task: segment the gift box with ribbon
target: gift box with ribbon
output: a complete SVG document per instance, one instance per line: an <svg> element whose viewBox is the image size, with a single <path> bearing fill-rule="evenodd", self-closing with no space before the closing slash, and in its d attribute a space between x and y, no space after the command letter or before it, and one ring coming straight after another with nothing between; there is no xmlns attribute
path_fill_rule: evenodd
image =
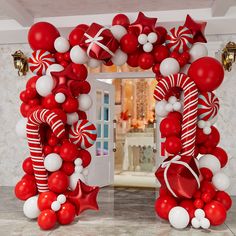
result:
<svg viewBox="0 0 236 236"><path fill-rule="evenodd" d="M107 61L113 57L116 50L118 49L119 45L118 41L116 40L110 30L98 24L94 23L91 24L91 25L85 33L81 40L80 45L80 47L86 51L88 56L89 56L94 59Z"/></svg>
<svg viewBox="0 0 236 236"><path fill-rule="evenodd" d="M172 194L174 197L181 198L192 198L193 195L197 190L200 187L199 172L194 158L189 156L178 156L178 155L174 157L168 157L161 165L157 170L155 174L161 185L166 187Z"/></svg>

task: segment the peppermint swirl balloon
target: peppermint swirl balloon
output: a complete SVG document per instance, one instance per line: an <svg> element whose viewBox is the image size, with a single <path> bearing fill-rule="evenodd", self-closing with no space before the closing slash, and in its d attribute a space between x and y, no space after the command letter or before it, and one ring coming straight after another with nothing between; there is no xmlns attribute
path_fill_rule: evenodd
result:
<svg viewBox="0 0 236 236"><path fill-rule="evenodd" d="M29 59L29 69L35 74L39 76L45 75L47 69L50 65L55 63L55 60L53 56L50 52L43 50L38 50L34 51Z"/></svg>
<svg viewBox="0 0 236 236"><path fill-rule="evenodd" d="M218 113L219 107L219 100L214 93L210 92L206 92L199 95L198 106L198 118L201 120L205 120L205 121L213 119Z"/></svg>
<svg viewBox="0 0 236 236"><path fill-rule="evenodd" d="M95 142L97 137L97 133L96 128L92 123L87 120L79 120L79 121L73 124L69 132L69 137L70 141L76 145L77 145L77 147L84 149L91 147Z"/></svg>
<svg viewBox="0 0 236 236"><path fill-rule="evenodd" d="M193 35L191 31L186 27L182 26L177 27L179 28L172 28L168 34L167 34L165 43L171 52L176 51L174 52L182 53L187 50L190 49L193 43Z"/></svg>

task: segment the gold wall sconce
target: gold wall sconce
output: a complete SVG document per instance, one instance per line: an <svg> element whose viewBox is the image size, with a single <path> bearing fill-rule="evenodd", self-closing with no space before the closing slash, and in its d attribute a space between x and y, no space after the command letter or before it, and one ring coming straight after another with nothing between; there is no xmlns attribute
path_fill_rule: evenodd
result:
<svg viewBox="0 0 236 236"><path fill-rule="evenodd" d="M26 75L26 74L28 71L29 70L28 65L28 59L21 50L16 51L13 55L12 53L12 55L14 63L15 70L16 69L18 69L18 75L21 76Z"/></svg>
<svg viewBox="0 0 236 236"><path fill-rule="evenodd" d="M223 47L222 54L222 64L225 70L230 71L231 71L232 67L232 65L235 61L236 57L236 43L232 42L228 42L224 48Z"/></svg>

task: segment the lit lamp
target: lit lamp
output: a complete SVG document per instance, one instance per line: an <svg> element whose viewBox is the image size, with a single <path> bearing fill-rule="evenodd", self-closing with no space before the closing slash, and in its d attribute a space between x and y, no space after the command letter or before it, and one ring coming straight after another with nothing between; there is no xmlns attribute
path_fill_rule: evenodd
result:
<svg viewBox="0 0 236 236"><path fill-rule="evenodd" d="M222 53L222 64L225 70L230 71L231 71L232 67L232 65L235 61L236 57L236 43L232 42L228 42L226 46L223 48Z"/></svg>
<svg viewBox="0 0 236 236"><path fill-rule="evenodd" d="M17 70L18 68L18 75L21 76L26 75L26 74L28 71L28 59L21 50L16 51L13 55L12 53L12 55L14 62L14 66Z"/></svg>

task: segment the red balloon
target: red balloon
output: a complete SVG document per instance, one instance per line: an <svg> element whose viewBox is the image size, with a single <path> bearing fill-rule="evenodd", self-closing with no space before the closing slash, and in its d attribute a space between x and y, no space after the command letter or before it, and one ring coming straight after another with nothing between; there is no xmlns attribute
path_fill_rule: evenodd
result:
<svg viewBox="0 0 236 236"><path fill-rule="evenodd" d="M168 195L168 196L172 196L168 189L166 188L167 187L161 186L159 190L159 195L160 197Z"/></svg>
<svg viewBox="0 0 236 236"><path fill-rule="evenodd" d="M31 108L39 105L40 104L40 100L37 98L33 99L32 99L28 101L28 103L31 107ZM28 113L27 116L29 116Z"/></svg>
<svg viewBox="0 0 236 236"><path fill-rule="evenodd" d="M181 129L181 125L179 120L175 118L167 118L169 117L165 118L161 121L160 126L160 131L163 136L163 137L178 136L180 133Z"/></svg>
<svg viewBox="0 0 236 236"><path fill-rule="evenodd" d="M204 146L207 147L215 148L219 143L220 139L220 135L218 130L213 126L211 126L211 130L212 130L210 134L208 136L207 134L207 139L204 143Z"/></svg>
<svg viewBox="0 0 236 236"><path fill-rule="evenodd" d="M178 154L181 150L182 148L182 144L180 138L179 138L175 136L170 136L172 137L167 137L165 142L165 146L166 150L169 154L174 154L174 155Z"/></svg>
<svg viewBox="0 0 236 236"><path fill-rule="evenodd" d="M72 97L67 97L65 102L62 105L63 110L68 113L72 113L77 111L78 107L79 103L78 105L78 100L76 98Z"/></svg>
<svg viewBox="0 0 236 236"><path fill-rule="evenodd" d="M217 201L211 201L211 202L205 205L204 209L206 216L206 218L208 218L211 224L211 225L215 226L223 224L226 219L226 210L223 204Z"/></svg>
<svg viewBox="0 0 236 236"><path fill-rule="evenodd" d="M28 88L25 90L26 96L28 100L33 99L37 96L37 92L35 88Z"/></svg>
<svg viewBox="0 0 236 236"><path fill-rule="evenodd" d="M121 50L128 54L133 53L137 50L138 44L138 40L136 35L129 33L126 34L121 38L120 43Z"/></svg>
<svg viewBox="0 0 236 236"><path fill-rule="evenodd" d="M80 93L82 94L86 94L90 92L91 88L90 84L86 81L84 81L80 83Z"/></svg>
<svg viewBox="0 0 236 236"><path fill-rule="evenodd" d="M15 187L15 194L17 198L24 201L31 197L36 195L37 193L37 189L35 181L31 181L25 178L24 178L17 183Z"/></svg>
<svg viewBox="0 0 236 236"><path fill-rule="evenodd" d="M201 191L199 189L194 193L193 197L194 199L198 199L201 198Z"/></svg>
<svg viewBox="0 0 236 236"><path fill-rule="evenodd" d="M167 47L163 45L158 45L156 46L155 46L152 53L153 53L154 59L156 63L160 63L165 59L168 57L169 57L169 51Z"/></svg>
<svg viewBox="0 0 236 236"><path fill-rule="evenodd" d="M167 34L167 30L165 28L161 26L157 26L156 28L155 26L155 30L158 36L158 38L156 44L162 44L166 41L165 40Z"/></svg>
<svg viewBox="0 0 236 236"><path fill-rule="evenodd" d="M72 47L76 45L80 45L79 44L85 32L89 27L87 25L83 24L84 25L79 25L71 31L70 35L69 36L69 40L70 44Z"/></svg>
<svg viewBox="0 0 236 236"><path fill-rule="evenodd" d="M65 143L61 146L60 153L61 158L65 161L71 161L71 162L75 160L78 156L78 151L76 145L72 143L68 142L66 143Z"/></svg>
<svg viewBox="0 0 236 236"><path fill-rule="evenodd" d="M23 167L24 172L30 175L33 175L34 173L32 162L31 158L29 157L25 159L22 164L22 169Z"/></svg>
<svg viewBox="0 0 236 236"><path fill-rule="evenodd" d="M57 145L59 141L57 137L55 136L51 136L48 140L48 144L53 147Z"/></svg>
<svg viewBox="0 0 236 236"><path fill-rule="evenodd" d="M128 54L127 64L132 67L138 67L139 63L139 60L140 50L136 50L134 53L130 54Z"/></svg>
<svg viewBox="0 0 236 236"><path fill-rule="evenodd" d="M130 25L130 22L128 17L124 14L118 14L113 18L112 23L112 25L120 25L126 28Z"/></svg>
<svg viewBox="0 0 236 236"><path fill-rule="evenodd" d="M155 209L156 213L159 217L163 219L168 220L168 216L169 212L173 207L177 206L177 203L174 197L166 195L164 196L162 196L156 199L155 205Z"/></svg>
<svg viewBox="0 0 236 236"><path fill-rule="evenodd" d="M151 53L142 52L144 53L140 54L139 59L139 66L140 68L145 70L149 69L153 66L154 60L154 59Z"/></svg>
<svg viewBox="0 0 236 236"><path fill-rule="evenodd" d="M55 95L53 94L49 94L49 95L45 97L42 99L42 103L43 107L47 109L52 109L57 108L61 105L60 104L56 102L55 97Z"/></svg>
<svg viewBox="0 0 236 236"><path fill-rule="evenodd" d="M46 144L43 148L43 152L45 156L53 152L53 150L51 146L47 145Z"/></svg>
<svg viewBox="0 0 236 236"><path fill-rule="evenodd" d="M189 68L188 73L188 74L194 81L198 88L200 92L209 92L214 90L218 88L222 82L224 77L224 71L222 66L220 62L214 58L210 57L203 57L193 62Z"/></svg>
<svg viewBox="0 0 236 236"><path fill-rule="evenodd" d="M203 129L201 129L197 127L196 132L196 142L197 144L201 144L205 142L207 140L208 136L207 135L203 133Z"/></svg>
<svg viewBox="0 0 236 236"><path fill-rule="evenodd" d="M27 181L31 181L35 182L36 181L34 175L25 174L22 178L22 180L25 179Z"/></svg>
<svg viewBox="0 0 236 236"><path fill-rule="evenodd" d="M79 120L83 119L87 119L87 117L86 112L82 111L77 111L77 113L79 116Z"/></svg>
<svg viewBox="0 0 236 236"><path fill-rule="evenodd" d="M28 104L23 102L20 107L20 111L23 117L27 117L29 110L30 112L31 106Z"/></svg>
<svg viewBox="0 0 236 236"><path fill-rule="evenodd" d="M69 202L65 202L67 203L62 204L60 209L57 213L57 217L58 221L61 225L66 225L72 223L74 220L76 213L74 205L73 205Z"/></svg>
<svg viewBox="0 0 236 236"><path fill-rule="evenodd" d="M63 60L64 62L64 53L56 52L55 55L56 62L61 63Z"/></svg>
<svg viewBox="0 0 236 236"><path fill-rule="evenodd" d="M213 176L213 174L211 170L205 167L201 167L203 168L200 168L200 172L204 180L209 181L211 181Z"/></svg>
<svg viewBox="0 0 236 236"><path fill-rule="evenodd" d="M63 161L62 165L60 169L62 171L67 175L69 176L73 174L74 172L75 167L73 162L67 161Z"/></svg>
<svg viewBox="0 0 236 236"><path fill-rule="evenodd" d="M180 112L174 111L172 112L168 112L170 113L166 116L169 118L171 118L179 120L181 123L182 119L182 114Z"/></svg>
<svg viewBox="0 0 236 236"><path fill-rule="evenodd" d="M229 210L231 208L232 204L232 200L228 193L227 193L223 191L217 191L217 192L214 199L219 202L223 204L226 210Z"/></svg>
<svg viewBox="0 0 236 236"><path fill-rule="evenodd" d="M45 230L49 230L53 228L56 225L57 219L56 213L52 210L48 209L43 211L39 214L38 219L38 225L39 225L41 229Z"/></svg>
<svg viewBox="0 0 236 236"><path fill-rule="evenodd" d="M189 214L191 220L194 216L194 213L196 209L192 200L184 200L180 202L180 206L186 209Z"/></svg>
<svg viewBox="0 0 236 236"><path fill-rule="evenodd" d="M208 203L212 200L212 195L211 194L207 192L203 192L201 196L201 200L202 198L203 202Z"/></svg>
<svg viewBox="0 0 236 236"><path fill-rule="evenodd" d="M38 22L31 26L31 27L28 33L28 41L30 45L30 47L34 50L39 50L37 49L45 50L51 52L55 52L54 45L54 43L55 39L59 37L60 35L59 31L51 24L47 22Z"/></svg>
<svg viewBox="0 0 236 236"><path fill-rule="evenodd" d="M84 168L88 166L89 165L91 161L91 157L90 153L86 150L81 149L81 150L78 151L78 157L82 159L82 165Z"/></svg>
<svg viewBox="0 0 236 236"><path fill-rule="evenodd" d="M60 65L64 67L65 68L70 64L66 61L64 60L60 62ZM64 59L64 56L63 57Z"/></svg>
<svg viewBox="0 0 236 236"><path fill-rule="evenodd" d="M70 54L69 50L67 53L66 51L63 55L64 60L68 62L71 62Z"/></svg>
<svg viewBox="0 0 236 236"><path fill-rule="evenodd" d="M203 194L204 192L208 193L213 197L215 196L216 192L216 191L212 183L208 181L203 180L201 183L200 189Z"/></svg>
<svg viewBox="0 0 236 236"><path fill-rule="evenodd" d="M193 203L196 208L198 209L198 208L202 209L204 207L204 203L202 199L196 198L198 199L195 199Z"/></svg>
<svg viewBox="0 0 236 236"><path fill-rule="evenodd" d="M60 171L56 171L51 174L48 179L48 184L49 190L54 192L57 193L64 193L67 189L69 185L69 181L68 177L64 172Z"/></svg>
<svg viewBox="0 0 236 236"><path fill-rule="evenodd" d="M77 64L73 63L72 66L72 72L76 75L77 79L81 81L86 80L88 72L86 67L82 64Z"/></svg>
<svg viewBox="0 0 236 236"><path fill-rule="evenodd" d="M52 203L53 202L57 200L57 194L53 193L55 192L48 191L47 192L43 192L39 194L38 201L38 206L41 211L48 209L51 209L51 205Z"/></svg>
<svg viewBox="0 0 236 236"><path fill-rule="evenodd" d="M53 147L53 153L55 153L60 154L60 150L61 146L57 146L59 145Z"/></svg>
<svg viewBox="0 0 236 236"><path fill-rule="evenodd" d="M66 113L62 110L58 108L55 108L50 111L52 111L58 115L64 124L65 122L66 124L67 118Z"/></svg>
<svg viewBox="0 0 236 236"><path fill-rule="evenodd" d="M40 76L35 76L31 77L27 82L26 85L26 89L31 88L36 89L36 83L38 79Z"/></svg>
<svg viewBox="0 0 236 236"><path fill-rule="evenodd" d="M213 155L219 160L221 164L221 168L222 168L227 164L228 160L228 156L226 152L221 147L217 147L210 153Z"/></svg>
<svg viewBox="0 0 236 236"><path fill-rule="evenodd" d="M28 98L26 94L26 90L25 90L21 92L19 96L21 101L25 103L28 103Z"/></svg>
<svg viewBox="0 0 236 236"><path fill-rule="evenodd" d="M160 64L156 64L152 66L152 70L155 74L160 75Z"/></svg>

